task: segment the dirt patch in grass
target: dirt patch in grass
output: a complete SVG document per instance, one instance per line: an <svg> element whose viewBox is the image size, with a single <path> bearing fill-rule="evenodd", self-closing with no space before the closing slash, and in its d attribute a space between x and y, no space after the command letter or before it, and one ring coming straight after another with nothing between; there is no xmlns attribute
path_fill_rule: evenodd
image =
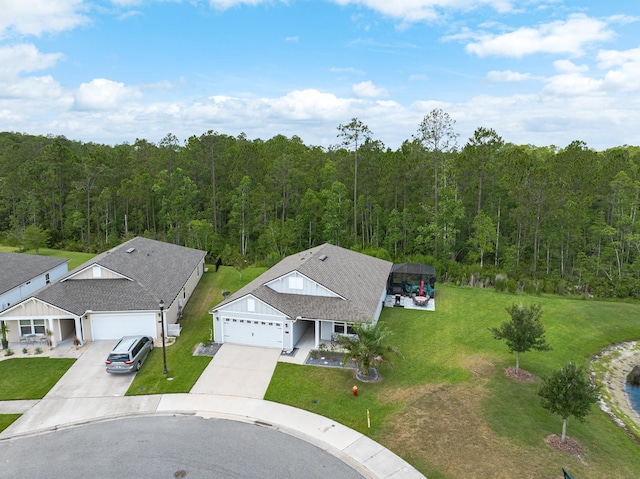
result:
<svg viewBox="0 0 640 479"><path fill-rule="evenodd" d="M514 477L531 477L532 470L541 475L536 477L553 477L552 451L545 447L541 437L539 449L516 444L511 440L498 435L489 427L484 418L483 403L488 399L487 380L475 378L489 374L493 367L490 361L472 360L474 380L470 383L458 384L441 384L398 389L385 395L385 400L404 402L402 410L388 418L388 428L383 432L378 440L419 468L427 477L450 478L483 478L510 479Z"/></svg>
<svg viewBox="0 0 640 479"><path fill-rule="evenodd" d="M488 358L481 356L468 356L464 358L462 365L464 367L471 373L472 377L479 379L485 379L491 377L495 372L495 365Z"/></svg>

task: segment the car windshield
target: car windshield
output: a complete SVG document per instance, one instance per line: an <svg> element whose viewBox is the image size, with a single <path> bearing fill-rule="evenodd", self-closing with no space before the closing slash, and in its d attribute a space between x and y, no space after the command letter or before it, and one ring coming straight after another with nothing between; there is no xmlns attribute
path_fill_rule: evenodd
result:
<svg viewBox="0 0 640 479"><path fill-rule="evenodd" d="M114 362L124 362L129 360L129 358L128 354L124 353L119 353L121 354L115 353L113 353L109 355L108 360Z"/></svg>

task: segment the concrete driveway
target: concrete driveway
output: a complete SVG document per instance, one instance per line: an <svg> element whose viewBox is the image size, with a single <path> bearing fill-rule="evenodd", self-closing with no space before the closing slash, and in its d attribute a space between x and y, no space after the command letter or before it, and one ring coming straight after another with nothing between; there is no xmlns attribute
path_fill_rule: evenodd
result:
<svg viewBox="0 0 640 479"><path fill-rule="evenodd" d="M48 399L114 397L124 396L133 380L135 374L118 375L110 374L105 371L105 360L117 340L89 342L83 353L44 398Z"/></svg>
<svg viewBox="0 0 640 479"><path fill-rule="evenodd" d="M263 399L281 354L281 349L248 346L225 343L220 348L214 357L191 390L191 394L212 394L228 396L235 396L258 399Z"/></svg>

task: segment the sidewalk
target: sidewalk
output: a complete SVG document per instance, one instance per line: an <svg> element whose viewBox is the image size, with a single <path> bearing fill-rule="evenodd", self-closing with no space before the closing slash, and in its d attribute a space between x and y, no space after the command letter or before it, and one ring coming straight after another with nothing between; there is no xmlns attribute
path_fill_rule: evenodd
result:
<svg viewBox="0 0 640 479"><path fill-rule="evenodd" d="M44 399L31 406L21 418L0 434L0 441L84 424L95 421L110 420L140 415L167 414L194 414L201 417L226 419L246 422L265 427L270 427L310 443L341 459L368 479L424 479L423 475L399 457L376 442L357 432L325 417L288 406L259 399L205 394L166 394L162 395L95 398ZM24 410L23 404L14 411Z"/></svg>
<svg viewBox="0 0 640 479"><path fill-rule="evenodd" d="M247 422L280 431L310 443L342 460L368 479L424 479L423 475L395 454L369 438L328 418L310 412L262 399L276 364L281 357L279 351L230 345L224 345L188 394L125 396L126 387L120 391L119 378L113 378L102 371L102 366L96 358L106 355L98 342L83 350L79 359L43 399L27 401L0 401L0 414L23 414L20 418L0 434L0 441L101 421L145 415L195 415L206 418L216 418ZM293 359L300 362L306 356L306 352ZM97 378L92 382L86 381L86 377ZM94 369L99 369L99 373L90 374Z"/></svg>

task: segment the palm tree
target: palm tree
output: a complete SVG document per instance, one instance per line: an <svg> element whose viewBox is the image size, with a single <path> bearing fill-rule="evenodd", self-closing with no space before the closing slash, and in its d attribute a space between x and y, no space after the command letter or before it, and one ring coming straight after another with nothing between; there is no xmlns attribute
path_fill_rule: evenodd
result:
<svg viewBox="0 0 640 479"><path fill-rule="evenodd" d="M383 364L391 365L390 357L400 352L393 346L388 345L387 341L391 335L391 331L383 325L379 323L372 326L358 323L353 325L355 335L341 336L338 338L338 342L342 348L346 351L342 361L343 365L353 359L356 363L358 374L362 376L369 376L372 368L377 368Z"/></svg>

